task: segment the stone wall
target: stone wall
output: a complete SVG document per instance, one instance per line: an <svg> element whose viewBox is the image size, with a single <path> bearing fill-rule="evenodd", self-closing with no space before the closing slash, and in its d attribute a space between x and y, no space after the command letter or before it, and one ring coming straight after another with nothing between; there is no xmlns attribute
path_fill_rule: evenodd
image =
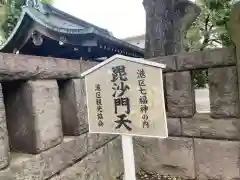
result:
<svg viewBox="0 0 240 180"><path fill-rule="evenodd" d="M96 179L115 179L123 173L122 155L120 138L116 136L93 134L88 134L88 125L86 119L86 110L84 80L80 78L80 73L97 64L89 61L79 61L8 54L0 54L0 78L1 82L0 121L0 180L44 180L51 179L55 180ZM135 146L135 157L138 170L142 169L148 172L180 177L186 179L240 179L239 167L240 151L240 134L239 113L237 61L234 47L225 48L191 53L183 53L171 56L154 58L149 60L167 64L167 68L164 70L166 107L168 119L169 138L163 140L143 138L134 138ZM194 89L191 81L192 71L197 69L207 69L209 77L210 105L211 112L207 114L196 114Z"/></svg>
<svg viewBox="0 0 240 180"><path fill-rule="evenodd" d="M86 119L86 110L84 80L80 78L80 73L96 65L96 63L87 61L78 61L50 58L45 58L33 56L26 56L10 54L0 54L0 78L1 82L0 91L0 174L0 180L42 180L51 179L55 180L80 179L115 179L122 174L123 170L121 144L119 137L107 135L91 134L88 133L88 125Z"/></svg>
<svg viewBox="0 0 240 180"><path fill-rule="evenodd" d="M137 168L152 173L157 173L163 175L169 175L186 179L190 179L211 180L209 179L227 180L240 179L240 141L239 90L237 68L238 70L235 48L229 47L227 48L209 50L202 52L185 53L164 57L159 57L149 60L167 64L164 74L165 80L165 96L168 118L169 138L165 139L161 139L135 138L135 155ZM197 70L204 70L208 70L209 83L210 113L197 113L195 106L195 96L192 81L192 71Z"/></svg>
<svg viewBox="0 0 240 180"><path fill-rule="evenodd" d="M72 180L79 179L100 180L115 179L123 173L121 142L120 137L111 135L89 134L86 118L86 110L84 80L80 78L80 73L97 64L89 61L79 61L8 54L0 54L0 78L1 82L0 121L0 180ZM169 138L163 140L143 138L134 138L136 166L138 170L142 170L163 175L169 175L186 179L240 179L239 163L240 155L240 134L239 113L237 61L234 47L225 48L191 53L183 53L171 56L154 58L148 60L167 64L167 68L164 70L166 107L168 119ZM210 105L211 112L207 114L196 113L194 88L191 81L192 71L197 69L207 69L209 77Z"/></svg>

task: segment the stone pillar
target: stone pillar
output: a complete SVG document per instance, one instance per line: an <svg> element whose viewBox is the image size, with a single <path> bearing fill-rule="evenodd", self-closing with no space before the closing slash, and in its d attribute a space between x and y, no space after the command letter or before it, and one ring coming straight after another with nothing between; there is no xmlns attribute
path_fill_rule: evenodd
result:
<svg viewBox="0 0 240 180"><path fill-rule="evenodd" d="M240 32L239 34L240 28L240 2L237 2L233 7L230 16L230 21L229 26L231 38L234 43L236 48L237 64L237 80L238 88L237 86L238 92L238 112L237 116L240 117L240 109L239 111L240 103L239 105L240 99Z"/></svg>
<svg viewBox="0 0 240 180"><path fill-rule="evenodd" d="M6 122L6 118L4 102L2 91L2 87L0 83L0 169L4 168L8 165L9 161L9 154L10 156L9 149L9 142L7 129Z"/></svg>
<svg viewBox="0 0 240 180"><path fill-rule="evenodd" d="M160 56L173 55L171 54L179 53L183 48L183 37L186 31L200 13L200 8L193 3L187 0L144 0L143 3L146 13L146 34L145 53L145 57L148 58Z"/></svg>
<svg viewBox="0 0 240 180"><path fill-rule="evenodd" d="M238 92L237 72L236 67L225 67L221 68L212 68L208 69L209 85L210 97L210 101L211 117L216 118L233 118L238 116L239 107Z"/></svg>
<svg viewBox="0 0 240 180"><path fill-rule="evenodd" d="M83 79L70 79L68 80L60 80L58 81L60 96L61 107L63 127L63 131L64 135L75 136L76 136L80 135L88 130L87 119L87 113L84 106L85 106L85 102L84 97L85 96L84 81Z"/></svg>
<svg viewBox="0 0 240 180"><path fill-rule="evenodd" d="M54 80L39 80L37 81L29 81L19 82L15 81L11 82L7 82L3 84L3 90L5 98L7 121L8 129L9 131L10 145L13 151L19 151L27 153L31 153L35 154L50 148L59 144L62 140L62 129L60 113L60 106L58 88L57 82Z"/></svg>

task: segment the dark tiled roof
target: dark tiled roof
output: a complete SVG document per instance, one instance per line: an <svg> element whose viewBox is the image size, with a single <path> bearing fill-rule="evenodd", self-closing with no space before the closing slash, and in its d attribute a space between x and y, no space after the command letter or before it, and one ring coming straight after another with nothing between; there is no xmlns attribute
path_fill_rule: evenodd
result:
<svg viewBox="0 0 240 180"><path fill-rule="evenodd" d="M109 43L121 49L125 49L126 51L130 51L135 52L138 54L144 54L144 50L136 46L130 44L122 40L116 38L107 30L94 25L85 21L72 16L53 7L54 6L44 4L44 9L47 13L45 14L32 7L25 6L23 9L22 14L15 28L5 43L0 47L0 51L5 52L11 52L15 48L19 49L23 44L29 36L33 27L33 24L36 23L52 31L56 32L60 34L80 36L92 34L100 39Z"/></svg>

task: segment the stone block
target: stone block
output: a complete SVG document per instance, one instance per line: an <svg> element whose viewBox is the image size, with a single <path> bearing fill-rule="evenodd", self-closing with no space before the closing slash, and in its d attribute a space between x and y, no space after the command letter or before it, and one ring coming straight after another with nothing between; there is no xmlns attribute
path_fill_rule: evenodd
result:
<svg viewBox="0 0 240 180"><path fill-rule="evenodd" d="M82 135L75 138L67 137L69 138L64 138L64 140L63 144L44 152L40 155L44 163L44 178L46 179L52 176L56 173L75 163L75 162L83 157L88 153L87 150L87 133Z"/></svg>
<svg viewBox="0 0 240 180"><path fill-rule="evenodd" d="M1 53L0 56L0 65L1 69L0 76L0 80L13 80L40 79L59 79L72 78L76 78L80 77L80 66L79 61L64 59L48 57L44 57L25 55Z"/></svg>
<svg viewBox="0 0 240 180"><path fill-rule="evenodd" d="M8 165L9 161L9 154L10 156L9 147L9 143L7 127L6 122L6 117L4 101L2 91L2 87L0 83L0 169L4 168Z"/></svg>
<svg viewBox="0 0 240 180"><path fill-rule="evenodd" d="M114 179L123 173L123 164L121 148L121 142L120 138L118 138L110 142L105 146L95 151L87 156L81 161L75 164L54 177L50 180L110 180Z"/></svg>
<svg viewBox="0 0 240 180"><path fill-rule="evenodd" d="M108 178L111 179L118 179L115 177L117 177L121 176L124 172L123 154L122 149L122 143L121 138L119 135L117 138L112 141L111 141L106 145L108 152L108 174L109 172Z"/></svg>
<svg viewBox="0 0 240 180"><path fill-rule="evenodd" d="M223 68L219 68L209 69L208 74L209 78L210 98L210 102L211 116L215 118L233 117L237 117L238 113L239 106L238 105L238 89L237 74L236 67L225 67Z"/></svg>
<svg viewBox="0 0 240 180"><path fill-rule="evenodd" d="M157 173L161 175L168 175L180 177L190 179L194 179L195 177L194 157L193 150L193 139L187 138L170 137L167 139L159 139L139 138L135 138L134 144L135 146L134 150L135 152L136 165L138 169L142 169L150 173Z"/></svg>
<svg viewBox="0 0 240 180"><path fill-rule="evenodd" d="M234 65L236 64L236 60L235 51L234 47L229 47L225 48L220 48L212 50L208 50L201 52L186 52L176 55L176 59L178 67L176 68L179 70L191 70L203 68L217 67L225 65L226 66L230 65Z"/></svg>
<svg viewBox="0 0 240 180"><path fill-rule="evenodd" d="M176 66L176 56L174 55L172 56L159 56L154 58L148 59L147 60L159 63L165 64L166 66L166 68L162 70L167 72L169 71L173 71L177 69Z"/></svg>
<svg viewBox="0 0 240 180"><path fill-rule="evenodd" d="M199 67L200 65L200 67L204 65L203 60L203 52L184 52L182 53L181 53L176 56L177 62L177 69L180 70L187 70L191 69L195 67Z"/></svg>
<svg viewBox="0 0 240 180"><path fill-rule="evenodd" d="M222 139L240 140L240 123L239 119L233 119L235 118L227 119L215 119L211 118L209 114L197 114L192 118L183 118L182 121L182 128L183 136L189 136L206 138L210 138L215 139L213 138Z"/></svg>
<svg viewBox="0 0 240 180"><path fill-rule="evenodd" d="M99 62L89 61L81 60L80 62L81 68L81 72L83 72L93 67L98 64L99 64Z"/></svg>
<svg viewBox="0 0 240 180"><path fill-rule="evenodd" d="M228 46L230 47L218 48L210 50L204 51L204 57L203 55L204 60L203 62L204 64L208 64L208 67L212 66L211 65L211 64L216 67L219 66L223 66L236 65L237 57L236 59L235 47L233 46Z"/></svg>
<svg viewBox="0 0 240 180"><path fill-rule="evenodd" d="M21 154L16 154L13 158L12 156L12 161L9 167L3 171L0 172L0 179L3 180L44 180L48 179L57 173L65 169L73 164L80 159L84 157L87 153L87 135L83 134L82 136L69 138L64 138L64 140L61 144L42 153L37 155Z"/></svg>
<svg viewBox="0 0 240 180"><path fill-rule="evenodd" d="M190 72L185 72L165 73L165 80L166 102L167 108L166 106L167 111L167 115L170 117L179 117L177 118L184 117L191 117L194 115L195 111L195 105L194 90L192 84L191 76Z"/></svg>
<svg viewBox="0 0 240 180"><path fill-rule="evenodd" d="M57 82L53 80L41 80L37 81L13 82L4 83L3 88L5 99L7 119L7 123L9 132L10 143L11 147L14 151L19 151L29 153L37 153L55 146L62 141L62 127L60 113L60 106L58 89Z"/></svg>
<svg viewBox="0 0 240 180"><path fill-rule="evenodd" d="M167 118L168 134L171 136L181 136L182 132L180 131L182 131L181 124L181 119L179 118Z"/></svg>
<svg viewBox="0 0 240 180"><path fill-rule="evenodd" d="M107 175L108 177L107 154L107 147L103 147L90 154L87 156L81 161L75 164L51 179L52 180L108 180Z"/></svg>
<svg viewBox="0 0 240 180"><path fill-rule="evenodd" d="M88 133L88 151L89 153L94 151L99 148L103 146L110 141L116 138L118 136L116 135L101 134L97 134L93 133L95 134Z"/></svg>
<svg viewBox="0 0 240 180"><path fill-rule="evenodd" d="M58 80L60 98L61 106L63 128L63 130L64 135L74 136L79 135L87 131L88 130L87 119L87 110L85 96L84 80L82 79L72 79L68 80Z"/></svg>
<svg viewBox="0 0 240 180"><path fill-rule="evenodd" d="M240 179L240 173L239 169L240 163L239 158L240 160L240 143L238 142L225 141L215 140L195 139L195 155L196 165L197 179L202 180L207 180L211 179L218 180L227 180Z"/></svg>

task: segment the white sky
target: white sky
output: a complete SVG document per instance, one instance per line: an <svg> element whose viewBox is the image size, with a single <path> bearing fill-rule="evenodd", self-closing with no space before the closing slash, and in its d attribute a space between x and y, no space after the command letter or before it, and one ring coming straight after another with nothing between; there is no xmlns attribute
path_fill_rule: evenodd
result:
<svg viewBox="0 0 240 180"><path fill-rule="evenodd" d="M120 38L124 38L126 37L140 35L145 33L145 11L142 4L143 0L54 0L57 2L53 5L61 10L62 10L70 14L86 21L108 30L112 32L115 37Z"/></svg>
<svg viewBox="0 0 240 180"><path fill-rule="evenodd" d="M105 29L107 29L112 32L115 37L120 38L124 38L132 36L140 35L145 34L145 12L144 8L142 4L143 0L55 0L54 6L61 10L66 12L74 16L96 25ZM194 1L196 0L189 0Z"/></svg>

